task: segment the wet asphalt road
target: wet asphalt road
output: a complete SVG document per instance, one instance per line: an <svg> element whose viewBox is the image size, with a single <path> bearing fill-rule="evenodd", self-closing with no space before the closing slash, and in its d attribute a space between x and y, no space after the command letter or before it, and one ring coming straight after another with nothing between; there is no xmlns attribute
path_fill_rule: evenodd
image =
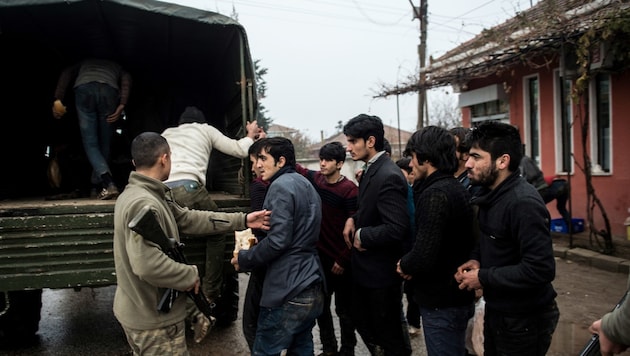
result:
<svg viewBox="0 0 630 356"><path fill-rule="evenodd" d="M115 286L94 289L86 288L78 292L71 290L45 290L43 294L43 304L39 330L36 341L26 345L7 345L6 340L0 339L0 355L6 356L29 355L131 355L123 333L111 310ZM554 285L559 294L557 299L561 313L560 322L556 331L549 356L576 355L588 339L587 324L613 307L625 290L628 276L620 273L605 272L590 267L559 260L557 264L557 277ZM241 322L240 318L229 327L213 329L207 338L198 345L192 339L192 332L188 333L188 346L191 355L229 356L234 355L250 355L241 330ZM413 356L425 355L422 336L412 337ZM357 356L369 355L360 340L355 352ZM314 330L315 352L316 356L322 351L318 341L318 334L316 326ZM241 273L240 278L241 297L243 296L248 276ZM588 302L596 296L597 303ZM630 355L629 351L622 355Z"/></svg>
<svg viewBox="0 0 630 356"><path fill-rule="evenodd" d="M132 355L122 329L113 315L112 308L115 286L99 288L85 288L77 292L71 289L51 290L44 290L42 297L43 303L40 322L36 340L28 345L7 345L7 340L0 339L0 355L14 356L21 355L109 355ZM240 274L239 284L241 299L238 318L231 326L212 329L209 335L199 344L194 343L192 330L187 331L188 348L191 355L220 356L232 356L249 355L249 350L242 334L241 323L242 300L248 280L248 274ZM357 345L357 355L368 355L367 350L364 345ZM315 354L321 353L321 346L316 343ZM313 332L316 341L319 337L316 326Z"/></svg>

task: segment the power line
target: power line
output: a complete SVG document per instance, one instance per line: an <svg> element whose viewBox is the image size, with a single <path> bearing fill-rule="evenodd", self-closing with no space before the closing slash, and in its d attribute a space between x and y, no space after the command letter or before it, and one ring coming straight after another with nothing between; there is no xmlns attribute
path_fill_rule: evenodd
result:
<svg viewBox="0 0 630 356"><path fill-rule="evenodd" d="M356 15L357 6L356 2L351 3L336 2L321 0L317 1L313 0L308 2L309 5L313 4L318 5L310 7L273 4L268 1L246 1L216 0L217 3L229 4L234 7L239 14L252 16L263 17L278 21L293 22L302 24L306 23L303 19L297 20L293 19L295 15L303 15L316 19L317 22L307 22L313 25L330 27L334 20L338 20L349 25L332 25L332 27L339 27L359 31L366 31L365 27L360 28L352 25L355 24L365 25L374 24L381 26L380 29L370 26L366 30L376 33L396 35L400 35L400 33L395 33L379 30L384 27L388 29L410 31L414 27L410 24L401 24L403 18L409 15L407 12L369 3L362 4L360 10L360 16ZM394 21L382 21L374 19L367 15L367 10L396 17ZM262 13L255 9L262 9L269 10L270 13L277 13L278 16L269 15L268 13ZM248 8L253 9L254 13L249 12ZM364 21L367 17L368 22ZM318 20L323 18L325 21ZM281 14L288 14L289 16Z"/></svg>
<svg viewBox="0 0 630 356"><path fill-rule="evenodd" d="M372 19L363 9L356 0L352 0L358 10L362 13L365 18L369 21L375 24L388 26L389 25L395 25L399 23L404 17L408 16L408 14L404 14L406 15L400 17L396 22L392 23L385 23Z"/></svg>

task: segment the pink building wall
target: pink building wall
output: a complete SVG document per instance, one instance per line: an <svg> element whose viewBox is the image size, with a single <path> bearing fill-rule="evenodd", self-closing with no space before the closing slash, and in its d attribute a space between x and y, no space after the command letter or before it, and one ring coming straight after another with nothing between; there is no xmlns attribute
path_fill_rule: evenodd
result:
<svg viewBox="0 0 630 356"><path fill-rule="evenodd" d="M613 236L626 238L625 220L629 216L630 200L630 133L630 72L625 72L621 74L611 74L612 128L612 167L611 174L593 176L593 186L606 211L610 223ZM508 93L510 109L510 123L518 127L524 141L524 106L523 81L525 77L536 74L539 79L539 99L541 143L541 167L546 176L557 173L556 162L556 139L561 134L556 132L555 113L556 88L553 82L555 68L543 68L535 70L523 67L515 68L487 78L474 80L468 83L468 91L497 83L502 84ZM570 178L572 191L571 204L573 217L586 219L587 209L585 177L580 168L584 166L582 150L581 128L577 116L577 107L573 107L573 139L574 171ZM602 214L597 208L594 212L594 222L597 229L604 228ZM471 114L469 108L462 108L464 127L471 127ZM547 206L553 218L560 218L553 201ZM589 143L587 138L587 149Z"/></svg>

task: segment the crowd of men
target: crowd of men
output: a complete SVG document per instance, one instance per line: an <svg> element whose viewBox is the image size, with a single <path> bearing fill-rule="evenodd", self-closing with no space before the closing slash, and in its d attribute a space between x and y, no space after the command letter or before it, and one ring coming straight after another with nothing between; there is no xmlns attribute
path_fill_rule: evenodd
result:
<svg viewBox="0 0 630 356"><path fill-rule="evenodd" d="M133 140L131 152L136 169L116 202L114 251L118 280L113 309L135 354L188 354L185 337L186 322L204 326L208 321L203 314L186 305L183 295L175 299L169 312L154 310L164 288L197 293L201 285L212 299L217 281L209 279L200 284L197 267L174 262L156 245L129 229L129 223L144 206L149 206L168 235L178 239L180 233L207 235L209 242L222 232L253 228L257 243L236 253L231 261L237 271L251 272L243 313L243 332L253 355L314 355L313 328L317 323L324 355L354 355L357 342L363 342L371 355L411 355L410 330L422 329L427 355L466 355L478 352L467 346L467 329L475 313L475 304L483 297L483 355L546 355L560 315L554 290L555 264L549 227L550 215L540 192L521 175L523 148L519 132L514 126L494 121L483 122L472 129L458 130L429 126L416 131L405 146L406 168L386 153L383 123L379 117L362 114L348 120L343 129L347 141L328 143L319 151L320 169L316 171L297 165L292 141L281 137L268 138L254 123L248 124L247 138L231 141L215 131L207 141L177 143L175 139L189 134L143 133ZM204 147L208 156L213 147L244 159L248 154L256 180L252 184L252 211L248 213L218 213L209 205L194 205L183 200L193 192L197 200L203 183L191 170L206 171L207 156L192 159L186 148L192 144ZM623 307L626 316L608 315L593 324L592 331L600 334L603 352L620 352L626 344L627 309ZM188 108L179 125L205 125L186 128L187 132L207 130L203 114ZM340 173L347 155L363 164L358 185ZM405 293L417 307L422 325L412 325L402 308ZM336 337L331 310L333 296L340 329L340 341ZM195 342L200 342L208 329L196 328ZM209 251L221 245L208 243Z"/></svg>

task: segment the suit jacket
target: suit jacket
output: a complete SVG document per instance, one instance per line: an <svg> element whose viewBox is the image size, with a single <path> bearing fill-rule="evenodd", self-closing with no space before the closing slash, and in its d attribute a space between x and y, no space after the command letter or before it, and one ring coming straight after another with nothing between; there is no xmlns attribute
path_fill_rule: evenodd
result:
<svg viewBox="0 0 630 356"><path fill-rule="evenodd" d="M388 156L382 154L369 168L363 175L359 185L358 208L357 213L353 216L356 230L361 229L360 234L362 246L366 251L360 251L353 247L351 254L353 274L356 283L363 287L372 288L385 288L402 282L401 278L396 271L396 265L403 253L404 240L409 238L409 229L410 219L407 207L407 201L408 185L400 169Z"/></svg>

